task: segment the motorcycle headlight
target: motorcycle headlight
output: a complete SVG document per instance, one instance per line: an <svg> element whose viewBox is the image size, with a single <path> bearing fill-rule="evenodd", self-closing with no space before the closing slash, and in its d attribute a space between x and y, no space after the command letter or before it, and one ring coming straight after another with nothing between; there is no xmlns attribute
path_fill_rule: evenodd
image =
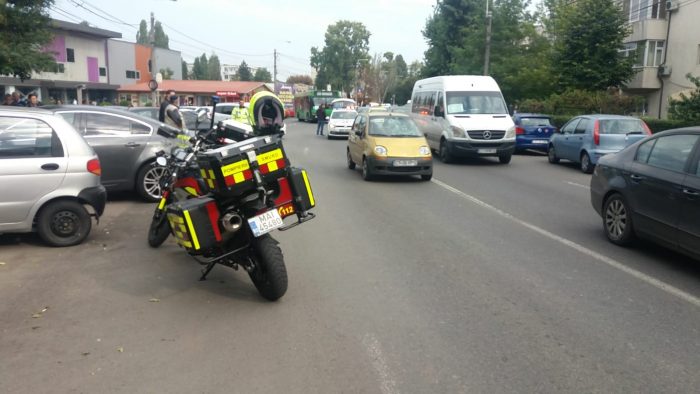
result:
<svg viewBox="0 0 700 394"><path fill-rule="evenodd" d="M421 146L419 149L419 154L425 156L431 155L430 154L430 150L428 146Z"/></svg>
<svg viewBox="0 0 700 394"><path fill-rule="evenodd" d="M385 147L377 145L374 149L375 154L381 156L386 156L387 154L387 150Z"/></svg>
<svg viewBox="0 0 700 394"><path fill-rule="evenodd" d="M456 126L451 126L451 129L454 137L459 138L466 138L466 134L464 130Z"/></svg>
<svg viewBox="0 0 700 394"><path fill-rule="evenodd" d="M515 138L516 134L516 128L515 126L511 126L511 127L507 129L506 133L504 138L508 139L509 138Z"/></svg>

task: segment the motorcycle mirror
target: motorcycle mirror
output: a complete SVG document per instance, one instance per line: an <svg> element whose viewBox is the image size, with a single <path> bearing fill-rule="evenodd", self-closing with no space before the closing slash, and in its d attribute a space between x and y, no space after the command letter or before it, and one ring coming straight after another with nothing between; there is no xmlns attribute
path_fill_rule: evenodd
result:
<svg viewBox="0 0 700 394"><path fill-rule="evenodd" d="M167 159L165 157L161 156L160 156L156 158L156 163L161 166L166 166L167 164Z"/></svg>

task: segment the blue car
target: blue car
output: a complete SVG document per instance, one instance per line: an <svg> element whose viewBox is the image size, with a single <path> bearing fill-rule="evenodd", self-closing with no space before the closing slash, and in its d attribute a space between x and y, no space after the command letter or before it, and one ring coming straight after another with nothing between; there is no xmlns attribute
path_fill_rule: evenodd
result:
<svg viewBox="0 0 700 394"><path fill-rule="evenodd" d="M563 159L580 164L581 171L585 173L592 173L599 159L608 154L616 153L628 146L652 134L645 122L638 118L628 116L595 114L578 116L572 119L563 126L559 132L553 135L549 142L548 157L550 163L555 164Z"/></svg>
<svg viewBox="0 0 700 394"><path fill-rule="evenodd" d="M530 149L543 151L547 151L551 136L558 130L552 123L550 116L541 114L525 113L519 113L512 116L516 129L516 152L522 151L526 149Z"/></svg>

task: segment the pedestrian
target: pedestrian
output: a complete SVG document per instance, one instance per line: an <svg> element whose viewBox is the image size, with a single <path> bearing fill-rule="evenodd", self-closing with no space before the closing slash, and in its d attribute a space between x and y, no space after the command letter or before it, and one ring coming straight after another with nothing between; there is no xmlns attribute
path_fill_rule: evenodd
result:
<svg viewBox="0 0 700 394"><path fill-rule="evenodd" d="M240 102L239 100L239 106L234 108L232 111L232 119L237 121L240 122L247 124L249 123L248 116L248 108L245 107L245 103L242 99Z"/></svg>
<svg viewBox="0 0 700 394"><path fill-rule="evenodd" d="M12 95L8 93L6 93L4 97L4 100L2 104L3 105L7 106L12 105Z"/></svg>
<svg viewBox="0 0 700 394"><path fill-rule="evenodd" d="M323 130L326 116L325 115L325 104L321 104L317 110L316 114L317 120L317 126L316 135L320 135L323 136Z"/></svg>
<svg viewBox="0 0 700 394"><path fill-rule="evenodd" d="M12 103L9 105L16 106L24 106L20 99L21 97L20 93L18 91L14 91L12 94Z"/></svg>
<svg viewBox="0 0 700 394"><path fill-rule="evenodd" d="M160 122L165 122L165 110L169 103L168 99L172 96L176 95L176 92L172 89L168 91L160 105L159 112L159 118L158 118Z"/></svg>
<svg viewBox="0 0 700 394"><path fill-rule="evenodd" d="M39 104L37 94L32 92L28 96L27 107L37 107L41 104Z"/></svg>
<svg viewBox="0 0 700 394"><path fill-rule="evenodd" d="M179 108L177 104L179 99L177 95L172 95L168 97L168 98L164 113L165 114L164 123L174 127L181 130L185 130L183 119L180 113Z"/></svg>

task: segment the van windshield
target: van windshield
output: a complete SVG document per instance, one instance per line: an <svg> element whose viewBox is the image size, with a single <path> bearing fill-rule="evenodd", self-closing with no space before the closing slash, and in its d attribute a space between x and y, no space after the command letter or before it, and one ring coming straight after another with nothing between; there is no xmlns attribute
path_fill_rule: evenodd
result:
<svg viewBox="0 0 700 394"><path fill-rule="evenodd" d="M447 102L446 105L446 113L451 115L468 114L507 114L506 106L500 92L482 91L466 91L462 92L456 91L446 93Z"/></svg>

